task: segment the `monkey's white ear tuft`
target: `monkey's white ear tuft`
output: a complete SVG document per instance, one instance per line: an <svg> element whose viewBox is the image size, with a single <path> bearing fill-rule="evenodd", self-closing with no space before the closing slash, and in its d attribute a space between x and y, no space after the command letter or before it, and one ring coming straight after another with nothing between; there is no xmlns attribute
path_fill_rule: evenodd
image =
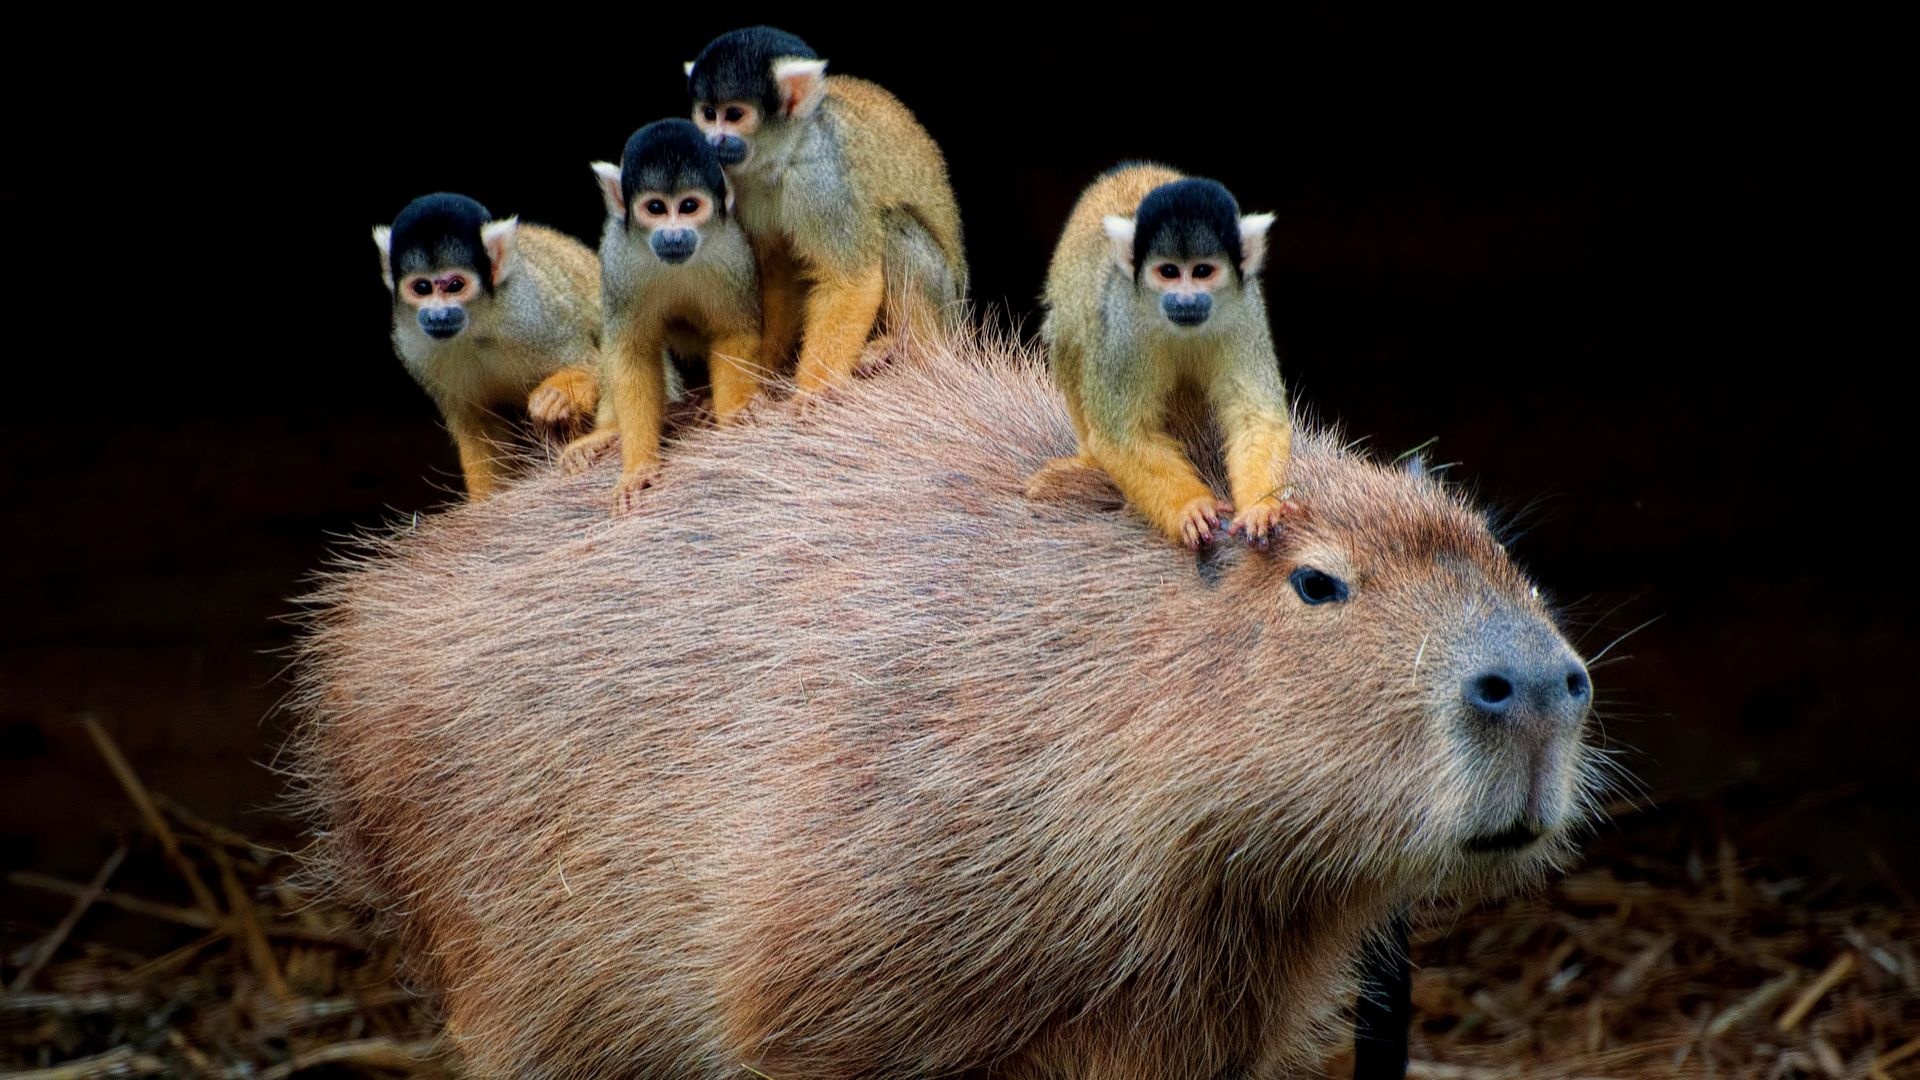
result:
<svg viewBox="0 0 1920 1080"><path fill-rule="evenodd" d="M1260 273L1263 268L1269 230L1275 220L1275 215L1267 213L1242 216L1240 220L1240 232L1242 253L1240 269L1243 275L1254 275Z"/></svg>
<svg viewBox="0 0 1920 1080"><path fill-rule="evenodd" d="M825 69L828 61L820 59L782 58L773 62L773 76L781 91L782 111L789 118L804 119L816 110L825 96Z"/></svg>
<svg viewBox="0 0 1920 1080"><path fill-rule="evenodd" d="M1110 242L1111 254L1116 264L1130 276L1134 273L1134 243L1136 224L1134 219L1111 215L1103 217L1102 226Z"/></svg>
<svg viewBox="0 0 1920 1080"><path fill-rule="evenodd" d="M695 61L690 60L683 63L683 72L689 79L695 67Z"/></svg>
<svg viewBox="0 0 1920 1080"><path fill-rule="evenodd" d="M624 201L620 167L608 162L600 161L591 163L591 168L595 174L608 214L615 219L624 221L626 216L626 207Z"/></svg>
<svg viewBox="0 0 1920 1080"><path fill-rule="evenodd" d="M481 239L492 265L493 284L497 286L505 282L516 267L518 251L516 241L518 224L517 215L486 223L481 230Z"/></svg>
<svg viewBox="0 0 1920 1080"><path fill-rule="evenodd" d="M391 265L391 230L389 226L377 225L372 228L372 238L380 252L381 276L389 292L394 291L395 285Z"/></svg>

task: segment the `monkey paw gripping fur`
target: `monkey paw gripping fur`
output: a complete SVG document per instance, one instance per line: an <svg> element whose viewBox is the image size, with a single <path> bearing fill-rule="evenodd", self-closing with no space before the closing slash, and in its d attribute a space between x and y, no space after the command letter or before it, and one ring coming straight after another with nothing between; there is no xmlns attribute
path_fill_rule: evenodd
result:
<svg viewBox="0 0 1920 1080"><path fill-rule="evenodd" d="M319 588L299 661L291 771L318 838L310 864L319 883L363 905L402 940L411 973L444 1001L448 1042L477 1076L774 1077L1267 1078L1310 1074L1353 991L1361 951L1395 910L1525 885L1567 855L1599 792L1598 755L1585 744L1586 674L1526 580L1462 498L1425 475L1374 464L1309 430L1297 438L1291 473L1304 513L1267 552L1234 542L1195 556L1171 549L1112 496L1031 502L1025 478L1076 445L1063 403L1036 359L994 342L956 342L848 385L816 411L763 410L731 428L695 428L668 446L658 484L616 521L604 512L612 460L570 477L556 468L371 544Z"/></svg>

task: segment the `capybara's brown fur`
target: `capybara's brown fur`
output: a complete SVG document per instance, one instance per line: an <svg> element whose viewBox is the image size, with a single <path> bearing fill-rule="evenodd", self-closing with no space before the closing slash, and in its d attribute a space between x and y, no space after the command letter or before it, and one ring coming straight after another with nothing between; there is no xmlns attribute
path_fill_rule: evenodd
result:
<svg viewBox="0 0 1920 1080"><path fill-rule="evenodd" d="M401 935L413 972L442 996L451 1045L481 1076L1166 1078L1290 1076L1310 1068L1350 996L1362 946L1396 908L1534 880L1571 846L1567 835L1588 813L1596 770L1577 721L1554 730L1478 729L1461 715L1460 680L1500 648L1567 649L1525 578L1461 497L1419 472L1379 465L1304 431L1291 466L1304 514L1267 553L1233 542L1199 558L1173 549L1107 492L1034 503L1022 491L1037 465L1075 449L1066 414L1042 367L1004 344L969 342L903 361L809 411L769 407L735 429L695 431L669 448L660 481L628 518L606 520L606 474L539 473L486 502L426 517L326 579L300 661L290 766L317 833L315 872ZM1308 605L1288 577L1308 565L1348 582L1348 600ZM1523 817L1546 835L1518 851L1474 845Z"/></svg>

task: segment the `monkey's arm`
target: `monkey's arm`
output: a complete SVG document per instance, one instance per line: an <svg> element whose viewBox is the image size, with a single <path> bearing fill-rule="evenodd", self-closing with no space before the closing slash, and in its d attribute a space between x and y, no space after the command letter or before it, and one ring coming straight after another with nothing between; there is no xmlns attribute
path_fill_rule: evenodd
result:
<svg viewBox="0 0 1920 1080"><path fill-rule="evenodd" d="M1164 431L1164 414L1175 374L1165 356L1151 356L1143 362L1129 364L1122 358L1102 356L1082 372L1082 406L1086 426L1084 451L1106 472L1132 505L1174 541L1195 548L1219 523L1219 515L1228 509L1199 477L1180 443Z"/></svg>
<svg viewBox="0 0 1920 1080"><path fill-rule="evenodd" d="M1264 540L1278 525L1286 505L1286 473L1291 451L1291 422L1276 361L1270 352L1257 351L1240 356L1214 383L1209 397L1225 437L1224 455L1231 492L1237 511L1232 527L1255 540Z"/></svg>
<svg viewBox="0 0 1920 1080"><path fill-rule="evenodd" d="M591 367L584 365L567 365L556 370L530 392L527 406L530 417L537 423L556 429L584 426L594 417L599 398L599 384L597 375Z"/></svg>
<svg viewBox="0 0 1920 1080"><path fill-rule="evenodd" d="M655 330L640 330L635 321L630 321L613 335L606 373L622 450L622 472L616 488L616 515L630 508L635 497L651 482L658 468L666 394L664 343Z"/></svg>
<svg viewBox="0 0 1920 1080"><path fill-rule="evenodd" d="M744 328L714 338L708 352L708 367L715 413L722 424L729 423L751 404L772 376L774 370L766 365L762 351L761 334Z"/></svg>
<svg viewBox="0 0 1920 1080"><path fill-rule="evenodd" d="M885 294L885 274L878 258L870 264L846 271L823 267L807 299L800 359L796 371L796 387L802 395L816 394L850 377L860 358L862 347L876 324Z"/></svg>
<svg viewBox="0 0 1920 1080"><path fill-rule="evenodd" d="M490 497L507 475L506 448L510 434L504 422L480 408L442 407L447 418L449 431L455 443L469 500L476 501Z"/></svg>

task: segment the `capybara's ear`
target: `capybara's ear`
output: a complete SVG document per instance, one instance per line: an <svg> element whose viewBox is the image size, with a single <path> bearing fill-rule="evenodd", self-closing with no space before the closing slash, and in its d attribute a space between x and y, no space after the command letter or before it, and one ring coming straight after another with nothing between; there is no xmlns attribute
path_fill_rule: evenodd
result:
<svg viewBox="0 0 1920 1080"><path fill-rule="evenodd" d="M1203 543L1195 553L1196 572L1208 589L1216 588L1228 572L1248 558L1248 545L1220 533L1211 542Z"/></svg>

